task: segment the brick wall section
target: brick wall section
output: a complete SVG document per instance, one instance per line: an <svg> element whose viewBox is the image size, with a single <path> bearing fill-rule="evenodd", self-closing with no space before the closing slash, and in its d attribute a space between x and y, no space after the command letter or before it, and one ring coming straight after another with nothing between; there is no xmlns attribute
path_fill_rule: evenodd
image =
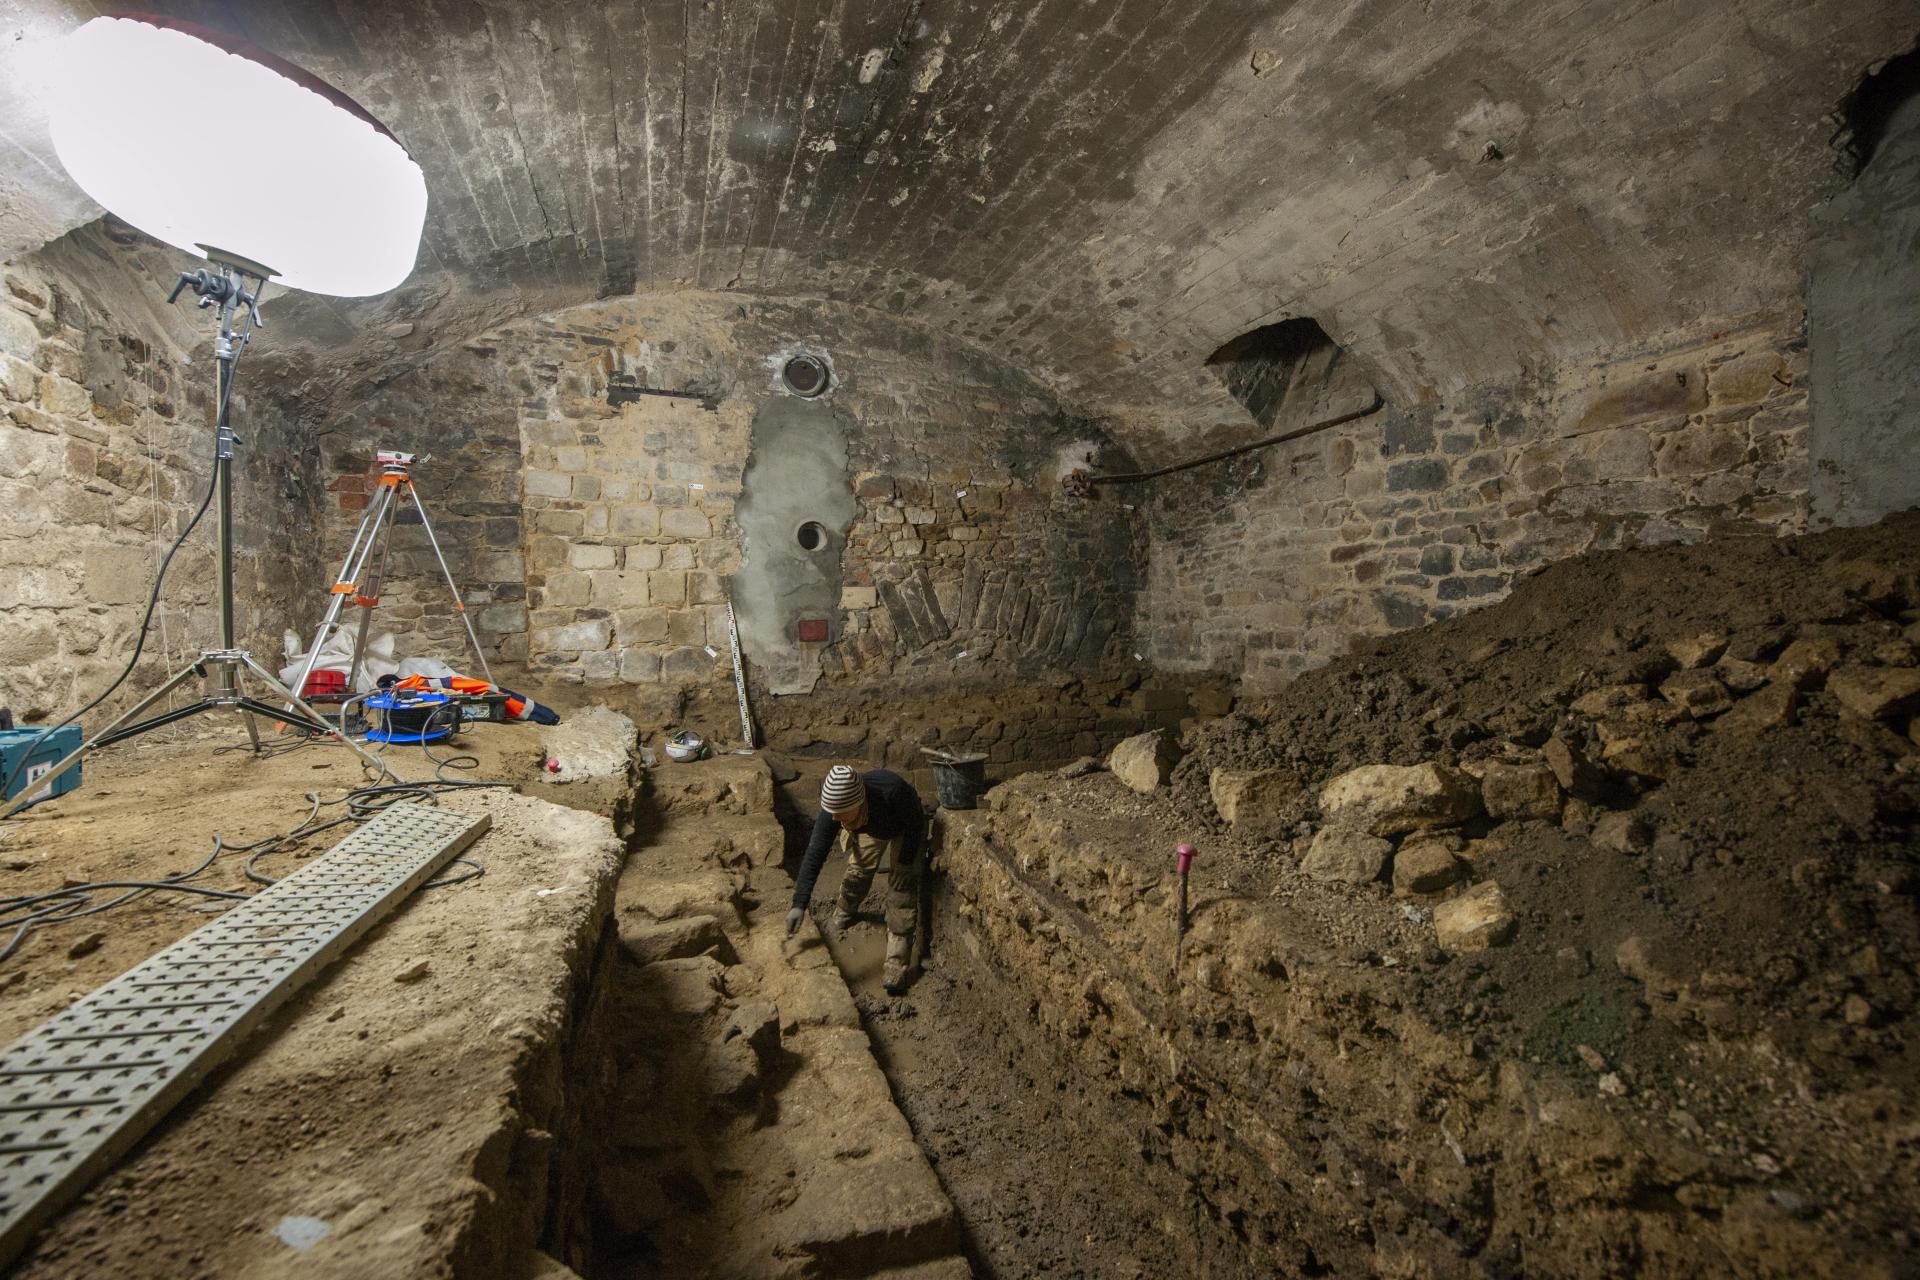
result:
<svg viewBox="0 0 1920 1280"><path fill-rule="evenodd" d="M1446 405L1391 411L1296 442L1150 483L1154 539L1142 624L1150 657L1164 669L1236 673L1248 690L1269 690L1345 652L1354 638L1418 626L1502 598L1519 574L1588 550L1803 532L1807 518L1805 346L1782 325L1763 325L1740 335L1715 334L1585 369L1459 397Z"/></svg>
<svg viewBox="0 0 1920 1280"><path fill-rule="evenodd" d="M911 664L918 680L965 686L1050 669L1133 663L1130 620L1145 558L1145 520L1121 501L1077 502L1059 495L1059 461L1103 446L1095 430L1066 418L1026 379L963 351L850 308L689 292L603 302L508 326L395 380L327 440L331 556L343 549L365 495L372 450L382 440L436 454L429 471L449 506L478 504L463 521L437 523L490 651L527 666L536 682L668 690L731 684L723 589L745 550L735 516L756 406L775 391L776 353L800 341L830 353L837 372L832 404L851 421L850 478L864 510L849 531L837 641L821 655L827 686L857 686ZM460 660L433 616L430 590L416 614L381 610L404 634L402 649ZM609 386L693 390L702 399L641 395L610 404ZM519 557L511 547L502 478L517 488ZM394 577L385 596L412 602L414 590Z"/></svg>
<svg viewBox="0 0 1920 1280"><path fill-rule="evenodd" d="M0 269L0 653L0 701L25 719L59 718L100 692L125 663L158 560L206 493L213 454L211 331L206 314L183 304L169 311L164 297L185 257L95 224ZM280 633L320 576L306 573L316 525L311 493L318 476L305 453L272 422L249 415L249 362L243 357L232 413L243 438L235 471L237 629L268 668L280 666ZM93 728L151 689L199 649L216 644L212 510L173 563L141 666L116 698L84 722Z"/></svg>

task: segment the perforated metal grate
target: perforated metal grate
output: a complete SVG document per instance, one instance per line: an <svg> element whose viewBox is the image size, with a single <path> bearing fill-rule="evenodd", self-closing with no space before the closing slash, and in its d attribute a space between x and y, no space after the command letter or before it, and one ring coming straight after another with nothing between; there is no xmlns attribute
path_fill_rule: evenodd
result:
<svg viewBox="0 0 1920 1280"><path fill-rule="evenodd" d="M404 802L387 808L312 862L74 1004L0 1053L0 1268L13 1261L39 1227L111 1165L235 1048L252 1028L375 924L393 906L485 833L491 820Z"/></svg>

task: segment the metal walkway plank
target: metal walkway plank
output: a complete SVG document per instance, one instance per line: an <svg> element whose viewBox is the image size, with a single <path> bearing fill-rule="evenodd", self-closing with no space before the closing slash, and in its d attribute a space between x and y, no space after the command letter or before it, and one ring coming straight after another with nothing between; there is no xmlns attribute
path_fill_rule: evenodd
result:
<svg viewBox="0 0 1920 1280"><path fill-rule="evenodd" d="M98 989L0 1051L0 1269L12 1263L40 1227L129 1150L162 1117L240 1045L244 1036L411 893L487 831L491 821L412 803L396 803L366 822L320 857Z"/></svg>

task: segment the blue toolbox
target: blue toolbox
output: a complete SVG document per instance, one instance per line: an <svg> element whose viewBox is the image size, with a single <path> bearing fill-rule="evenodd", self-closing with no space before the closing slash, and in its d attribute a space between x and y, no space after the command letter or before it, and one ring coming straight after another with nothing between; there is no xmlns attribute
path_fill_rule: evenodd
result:
<svg viewBox="0 0 1920 1280"><path fill-rule="evenodd" d="M25 765L3 799L10 799L22 792L37 792L29 804L68 792L80 784L82 765L78 762L50 784L40 780L62 759L80 746L84 738L79 725L68 725L54 732L36 748L34 744L41 736L42 728L30 727L0 731L0 782L13 775L17 766Z"/></svg>

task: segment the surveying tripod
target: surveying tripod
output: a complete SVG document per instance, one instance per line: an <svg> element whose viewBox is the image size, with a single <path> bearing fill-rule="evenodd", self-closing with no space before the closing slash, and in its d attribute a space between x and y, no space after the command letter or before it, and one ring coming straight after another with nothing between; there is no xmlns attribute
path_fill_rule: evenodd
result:
<svg viewBox="0 0 1920 1280"><path fill-rule="evenodd" d="M355 687L365 653L373 608L378 604L387 567L393 527L402 501L409 502L420 521L486 682L494 681L461 596L414 485L411 469L416 460L413 454L397 451L379 451L375 457L381 468L378 491L362 519L340 571L331 588L331 599L293 688L304 690L323 646L340 623L341 614L349 598L362 609L345 686L350 697Z"/></svg>

